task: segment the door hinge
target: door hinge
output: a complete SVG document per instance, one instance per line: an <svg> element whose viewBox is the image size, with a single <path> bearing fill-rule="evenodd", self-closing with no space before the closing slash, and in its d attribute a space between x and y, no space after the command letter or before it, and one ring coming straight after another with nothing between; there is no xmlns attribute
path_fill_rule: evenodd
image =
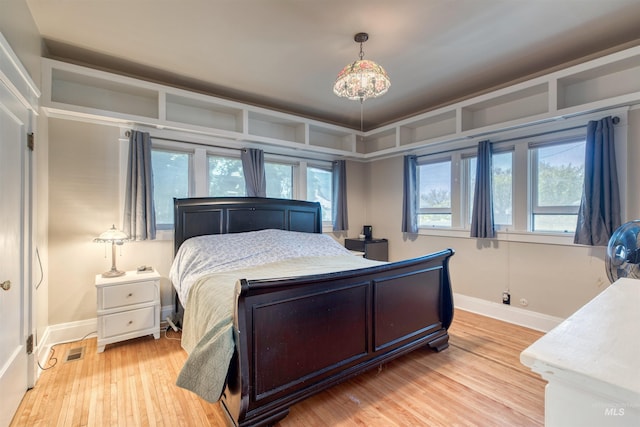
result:
<svg viewBox="0 0 640 427"><path fill-rule="evenodd" d="M32 334L27 338L26 345L26 351L28 355L32 354L33 352L33 344L34 346L33 340L34 342L33 334Z"/></svg>
<svg viewBox="0 0 640 427"><path fill-rule="evenodd" d="M34 141L34 134L33 132L29 132L27 135L27 147L32 151L34 151L35 142Z"/></svg>

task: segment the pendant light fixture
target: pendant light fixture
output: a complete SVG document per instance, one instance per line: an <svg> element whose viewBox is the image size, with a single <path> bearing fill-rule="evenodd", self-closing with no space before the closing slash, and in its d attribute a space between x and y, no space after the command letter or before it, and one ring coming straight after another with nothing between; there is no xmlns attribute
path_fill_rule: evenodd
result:
<svg viewBox="0 0 640 427"><path fill-rule="evenodd" d="M364 59L363 47L363 43L368 40L368 34L361 32L354 35L354 41L360 44L360 48L359 59L344 67L337 77L333 90L336 95L361 102L369 98L374 98L382 95L387 92L390 86L390 81L386 72L383 67L373 61Z"/></svg>

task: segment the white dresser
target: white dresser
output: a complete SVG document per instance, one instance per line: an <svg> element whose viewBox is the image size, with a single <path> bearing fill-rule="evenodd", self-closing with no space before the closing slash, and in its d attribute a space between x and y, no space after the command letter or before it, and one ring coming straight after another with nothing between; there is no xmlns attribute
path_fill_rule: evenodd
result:
<svg viewBox="0 0 640 427"><path fill-rule="evenodd" d="M563 427L640 426L640 280L620 279L559 325L521 353L520 361L548 381L545 391L545 427L559 426Z"/></svg>
<svg viewBox="0 0 640 427"><path fill-rule="evenodd" d="M125 275L113 278L104 278L100 275L96 275L95 284L97 291L97 326L98 336L97 345L99 353L104 351L106 345L124 340L152 334L156 340L160 337L160 275L155 271L146 272L128 271Z"/></svg>

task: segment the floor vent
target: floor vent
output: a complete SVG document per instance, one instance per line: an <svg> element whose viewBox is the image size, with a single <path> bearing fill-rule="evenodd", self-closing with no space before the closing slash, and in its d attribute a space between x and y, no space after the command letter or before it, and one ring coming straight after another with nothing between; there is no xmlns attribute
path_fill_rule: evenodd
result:
<svg viewBox="0 0 640 427"><path fill-rule="evenodd" d="M75 347L77 348L73 348L69 349L65 358L65 363L68 362L79 360L83 358L84 354L85 347Z"/></svg>

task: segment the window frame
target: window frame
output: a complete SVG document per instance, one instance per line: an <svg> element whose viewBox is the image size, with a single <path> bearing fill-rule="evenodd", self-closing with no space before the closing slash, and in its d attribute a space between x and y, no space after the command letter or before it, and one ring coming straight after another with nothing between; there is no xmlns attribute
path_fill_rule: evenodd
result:
<svg viewBox="0 0 640 427"><path fill-rule="evenodd" d="M475 175L471 173L471 161L476 159L476 168L478 157L476 153L467 153L462 156L463 168L460 178L463 195L464 205L466 208L462 220L463 227L471 231L471 221L473 214L473 203L475 195ZM513 171L514 165L515 150L513 145L509 145L493 150L492 156L498 155L506 153L511 153L511 224L494 224L495 231L503 230L507 230L513 226L514 197L515 191ZM492 183L496 181L492 180Z"/></svg>
<svg viewBox="0 0 640 427"><path fill-rule="evenodd" d="M296 195L299 194L299 184L296 179L297 176L296 171L297 166L295 163L278 158L272 158L272 156L265 155L265 171L267 164L278 165L282 165L291 167L291 195L290 199L296 199ZM268 193L266 197L271 197Z"/></svg>
<svg viewBox="0 0 640 427"><path fill-rule="evenodd" d="M575 230L560 232L555 232L546 230L534 231L535 215L576 215L576 221L580 205L574 206L567 205L545 206L540 206L538 201L539 197L538 191L539 175L539 153L538 149L541 148L566 145L581 142L586 143L586 136L579 138L572 138L540 143L529 143L528 147L530 184L530 208L528 213L529 217L529 230L533 233L543 233L574 234Z"/></svg>
<svg viewBox="0 0 640 427"><path fill-rule="evenodd" d="M450 226L442 226L432 225L422 226L418 225L419 229L443 229L443 230L455 228L456 224L454 216L454 190L455 180L453 179L455 166L455 162L452 155L448 155L444 156L440 156L424 160L418 160L416 171L417 203L416 215L427 215L431 214L436 215L450 215ZM420 201L421 196L420 187L420 168L441 163L450 163L450 179L449 186L450 190L449 199L449 208L440 208L430 207L420 208ZM420 223L418 216L418 224Z"/></svg>
<svg viewBox="0 0 640 427"><path fill-rule="evenodd" d="M160 144L156 145L152 144L151 151L153 158L153 152L161 152L181 154L186 154L188 157L187 167L188 191L187 197L192 197L194 190L194 183L195 181L193 176L194 166L194 152L189 150L168 146L165 144ZM169 231L173 232L174 228L174 223L158 223L156 213L156 231L164 232Z"/></svg>
<svg viewBox="0 0 640 427"><path fill-rule="evenodd" d="M314 201L309 199L307 192L308 176L309 168L317 169L322 170L329 173L331 177L330 180L333 184L333 170L332 165L326 166L316 162L306 162L301 162L300 170L301 169L300 175L304 175L304 180L303 187L301 184L301 193L304 193L304 196L300 198L309 201ZM329 220L322 220L323 231L332 231L333 227L333 210ZM331 198L332 196L331 204L333 207L333 187L331 190ZM304 169L304 172L301 170Z"/></svg>

